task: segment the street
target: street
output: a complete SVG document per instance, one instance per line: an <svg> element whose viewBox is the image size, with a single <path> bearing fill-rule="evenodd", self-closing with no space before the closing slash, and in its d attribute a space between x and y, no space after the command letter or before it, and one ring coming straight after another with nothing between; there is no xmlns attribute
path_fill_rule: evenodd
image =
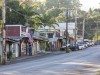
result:
<svg viewBox="0 0 100 75"><path fill-rule="evenodd" d="M95 72L100 69L100 46L93 46L95 47L90 47L86 49L78 51L75 51L70 53L66 53L58 55L51 56L43 58L32 60L24 62L17 63L3 66L0 66L0 75L95 75Z"/></svg>

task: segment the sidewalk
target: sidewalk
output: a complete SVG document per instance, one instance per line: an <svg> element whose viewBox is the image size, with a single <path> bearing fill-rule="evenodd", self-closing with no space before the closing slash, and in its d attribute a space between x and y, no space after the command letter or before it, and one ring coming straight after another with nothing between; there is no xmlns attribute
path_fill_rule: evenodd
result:
<svg viewBox="0 0 100 75"><path fill-rule="evenodd" d="M14 58L10 61L7 61L7 65L12 64L23 62L34 60L47 57L55 55L58 55L66 53L65 51L54 51L56 52L51 52L39 53L35 55L31 56L26 56Z"/></svg>

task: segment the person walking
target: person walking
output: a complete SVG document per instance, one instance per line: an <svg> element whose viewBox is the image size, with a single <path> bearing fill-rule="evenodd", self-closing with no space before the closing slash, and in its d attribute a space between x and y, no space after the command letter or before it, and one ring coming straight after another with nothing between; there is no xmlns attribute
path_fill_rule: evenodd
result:
<svg viewBox="0 0 100 75"><path fill-rule="evenodd" d="M29 46L29 56L32 56L32 47L30 43Z"/></svg>

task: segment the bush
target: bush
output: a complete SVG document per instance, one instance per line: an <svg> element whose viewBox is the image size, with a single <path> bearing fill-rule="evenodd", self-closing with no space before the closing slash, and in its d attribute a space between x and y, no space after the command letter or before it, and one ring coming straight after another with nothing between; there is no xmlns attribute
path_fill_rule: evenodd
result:
<svg viewBox="0 0 100 75"><path fill-rule="evenodd" d="M42 50L46 50L46 47L44 42L43 41L40 45L40 49Z"/></svg>
<svg viewBox="0 0 100 75"><path fill-rule="evenodd" d="M67 49L67 51L65 46L63 49L61 46L60 51L66 51L66 54L67 53L71 52L71 50L68 46Z"/></svg>
<svg viewBox="0 0 100 75"><path fill-rule="evenodd" d="M71 51L71 49L67 48L66 53L72 52Z"/></svg>

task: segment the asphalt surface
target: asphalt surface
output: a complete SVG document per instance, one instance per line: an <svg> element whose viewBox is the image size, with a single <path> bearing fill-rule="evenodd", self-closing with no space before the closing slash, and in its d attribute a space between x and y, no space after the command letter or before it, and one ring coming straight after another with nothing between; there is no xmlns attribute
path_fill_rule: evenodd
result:
<svg viewBox="0 0 100 75"><path fill-rule="evenodd" d="M45 57L41 58L43 57L36 59L32 59L28 61L18 63L14 64L7 65L3 66L0 66L0 75L95 75L95 72L99 70L100 68L100 46L95 46L93 47L92 47L82 50L69 53L68 53L53 55Z"/></svg>

